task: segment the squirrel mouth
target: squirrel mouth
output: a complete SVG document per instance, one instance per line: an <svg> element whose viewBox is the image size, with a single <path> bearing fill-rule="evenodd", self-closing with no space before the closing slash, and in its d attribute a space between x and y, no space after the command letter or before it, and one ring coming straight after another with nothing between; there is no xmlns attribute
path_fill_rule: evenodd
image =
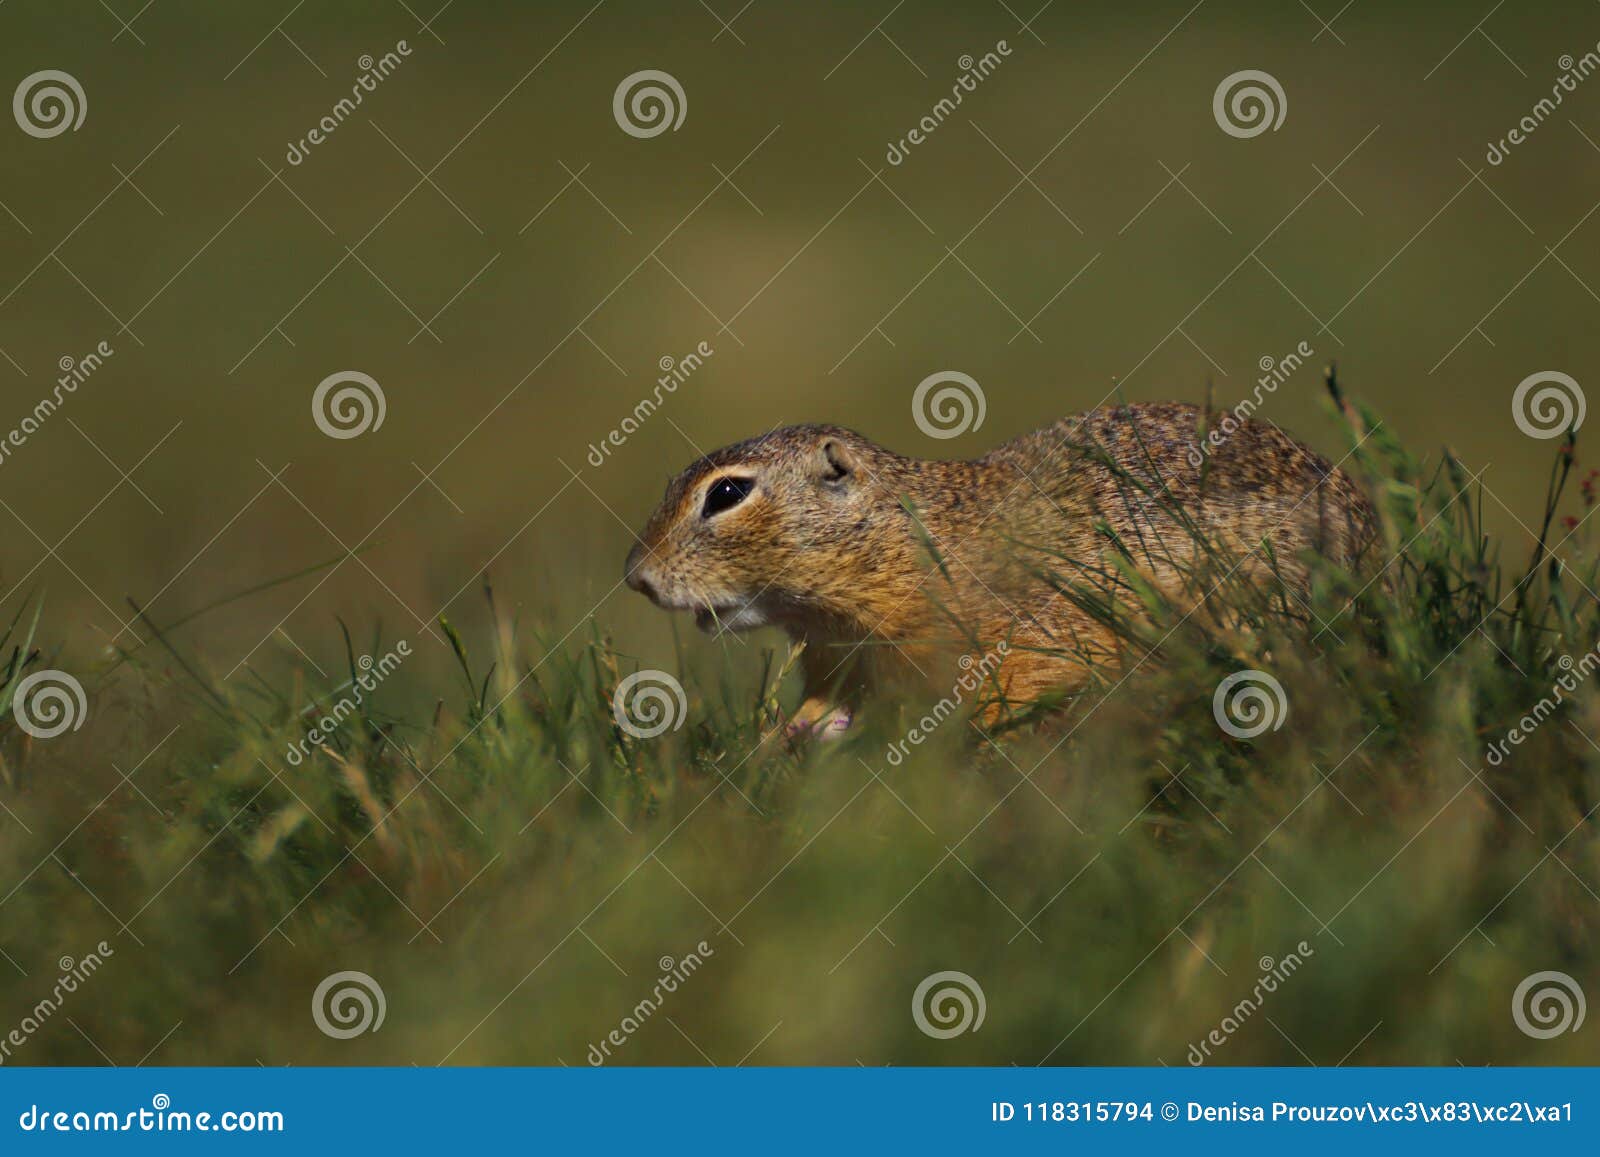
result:
<svg viewBox="0 0 1600 1157"><path fill-rule="evenodd" d="M720 626L726 626L726 617L731 608L717 608L710 605L703 605L695 609L694 614L696 625L702 631L708 634L713 634L717 632Z"/></svg>
<svg viewBox="0 0 1600 1157"><path fill-rule="evenodd" d="M735 603L722 605L704 604L697 606L694 610L695 621L698 628L706 633L715 635L724 632L737 632L750 630L765 624L765 619L749 606Z"/></svg>

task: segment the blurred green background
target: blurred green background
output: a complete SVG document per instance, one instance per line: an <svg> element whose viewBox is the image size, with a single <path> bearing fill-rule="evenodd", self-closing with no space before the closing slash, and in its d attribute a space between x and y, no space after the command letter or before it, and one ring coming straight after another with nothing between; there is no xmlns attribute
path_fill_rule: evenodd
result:
<svg viewBox="0 0 1600 1157"><path fill-rule="evenodd" d="M217 682L342 679L340 621L417 649L390 693L431 709L455 661L429 624L447 614L481 660L491 630L479 582L554 655L600 630L641 665L681 670L669 619L620 586L622 558L669 476L701 451L790 421L838 421L911 455L967 455L1109 398L1239 401L1262 363L1309 344L1315 353L1259 413L1333 453L1319 370L1326 361L1419 452L1448 443L1488 488L1484 519L1523 552L1554 448L1512 424L1511 392L1530 373L1558 369L1587 385L1600 341L1600 78L1587 80L1499 167L1484 156L1600 37L1600 6L1211 2L1194 4L820 3L250 3L12 0L0 7L0 75L8 90L42 68L72 73L88 98L83 127L44 141L0 126L0 436L48 394L59 362L108 341L116 352L0 469L0 615L45 592L44 644L62 667L88 671L139 603L161 624L359 549L360 560L236 599L175 629L171 640ZM690 891L659 872L587 926L629 972L622 980L566 933L655 842L656 827L620 836L574 789L537 845L518 829L567 778L541 755L467 804L478 841L428 792L406 808L405 850L315 891L345 829L310 856L249 878L230 839L209 850L254 784L203 721L188 731L234 796L200 800L194 746L152 761L177 783L156 813L88 825L63 855L105 890L171 970L142 968L141 988L102 989L73 1015L128 1061L187 1023L160 1060L581 1061L583 1050L643 993L661 952L680 954L763 891L855 795L855 760L781 782L802 800L777 823L711 807L672 846L672 865L724 914L707 924ZM1206 908L1187 949L1172 936L1239 854L1228 846L1180 881L1159 847L1109 854L1082 904L1049 906L1091 856L1036 797L1011 805L974 855L983 890L951 865L900 914L932 932L897 957L872 936L945 842L877 791L738 926L751 952L718 951L738 983L696 991L675 1015L722 1061L775 1036L757 1061L1071 1060L1174 1063L1254 980L1257 960L1317 931L1269 880L1263 907L1217 933ZM1420 866L1386 876L1339 927L1368 969L1326 970L1227 1058L1300 1064L1283 1029L1329 1063L1388 1021L1362 1057L1415 1061L1579 1058L1586 1040L1537 1055L1504 1016L1504 988L1548 956L1544 937L1519 956L1468 942L1442 984L1424 972L1483 911L1457 894L1489 821L1473 801L1417 845ZM1108 833L1146 804L1161 731L1125 702L1047 771L1046 797ZM34 782L60 809L7 859L6 890L75 822L167 729L136 700L92 713L93 761ZM1359 741L1368 724L1311 682L1292 689L1327 732L1284 738L1271 794L1234 793L1245 850ZM1325 793L1281 836L1306 852L1294 889L1333 912L1388 854ZM1016 969L991 975L994 1028L938 1054L904 1017L905 982L988 953ZM318 977L370 955L405 1015L349 1050L310 1032L303 1005ZM948 834L985 820L1012 778L965 779L970 757L952 734L938 751L952 780L910 775L905 797ZM71 902L75 953L112 927L78 889L45 871L0 916L36 947L29 977L50 973L44 927ZM912 422L911 390L942 369L974 376L988 400L983 427L945 443ZM350 441L324 437L311 417L316 384L346 369L376 378L388 402L384 425ZM1211 101L1222 78L1249 68L1276 76L1288 100L1282 127L1247 140L1220 131ZM1399 846L1457 786L1456 758L1440 756L1417 784L1351 786ZM612 117L618 82L643 68L670 72L687 95L681 129L637 140ZM714 355L598 468L587 453L653 392L659 363L704 343ZM303 164L284 155L400 39L411 54ZM884 156L998 40L1011 54L901 165ZM432 948L392 900L439 912L488 871ZM697 1063L680 1038L657 1023L628 1060ZM758 647L691 637L684 659L758 665ZM986 881L1055 939L1042 951L995 908ZM690 777L659 822L675 826L716 784ZM162 808L185 815L169 846L131 837ZM1426 720L1395 727L1398 766L1430 737ZM43 1057L97 1059L58 1024ZM1122 986L1169 939L1181 957ZM449 794L464 799L483 779L451 765ZM1315 856L1328 829L1351 835L1336 861ZM1214 740L1203 701L1180 699L1200 735ZM836 985L827 966L853 957L862 969ZM1529 864L1494 865L1508 888Z"/></svg>
<svg viewBox="0 0 1600 1157"><path fill-rule="evenodd" d="M1531 372L1558 368L1585 380L1600 317L1600 230L1589 217L1600 191L1600 85L1585 84L1499 168L1483 156L1560 76L1559 59L1600 41L1600 12L1577 2L1485 15L1453 4L1351 5L1328 30L1294 3L1048 5L1029 25L997 3L751 4L728 29L702 4L450 4L441 14L397 2L219 6L158 0L125 31L102 6L11 2L0 15L7 86L45 66L71 72L89 100L83 128L45 141L7 131L0 140L0 393L9 430L48 389L56 362L110 339L116 356L0 470L2 612L37 586L97 632L114 635L133 595L160 621L369 541L380 545L318 588L287 586L194 624L189 639L230 670L279 622L305 651L325 660L333 614L414 627L456 601L488 564L504 597L558 604L569 621L591 609L646 650L666 638L663 618L616 585L625 548L669 475L696 453L783 422L830 419L912 454L970 454L1108 397L1201 399L1208 379L1224 405L1247 395L1259 363L1309 341L1317 356L1267 403L1264 415L1326 449L1317 370L1326 358L1418 448L1450 443L1513 510L1535 502L1544 447L1511 426L1510 391ZM989 401L983 428L946 444L923 437L909 419L912 387L943 368L973 374ZM311 422L310 394L326 375L351 368L376 377L389 403L383 428L351 442L326 439ZM1272 72L1288 97L1283 127L1250 140L1225 136L1211 115L1217 82L1244 67ZM646 67L671 72L688 98L681 129L642 141L617 129L611 97L621 78ZM716 355L599 470L585 454L651 390L658 361L706 340ZM1004 38L1012 54L901 166L884 155L957 82L962 54L980 56ZM284 156L357 80L362 54L380 55L404 38L412 55L297 167ZM1521 532L1491 501L1493 523Z"/></svg>

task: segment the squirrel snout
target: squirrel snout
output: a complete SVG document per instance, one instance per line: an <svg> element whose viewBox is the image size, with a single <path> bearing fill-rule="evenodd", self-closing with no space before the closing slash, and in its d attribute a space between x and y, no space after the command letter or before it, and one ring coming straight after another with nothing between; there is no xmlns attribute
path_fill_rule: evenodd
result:
<svg viewBox="0 0 1600 1157"><path fill-rule="evenodd" d="M630 550L625 563L625 582L632 589L644 595L653 602L658 601L657 592L645 568L647 561L647 553L640 542Z"/></svg>

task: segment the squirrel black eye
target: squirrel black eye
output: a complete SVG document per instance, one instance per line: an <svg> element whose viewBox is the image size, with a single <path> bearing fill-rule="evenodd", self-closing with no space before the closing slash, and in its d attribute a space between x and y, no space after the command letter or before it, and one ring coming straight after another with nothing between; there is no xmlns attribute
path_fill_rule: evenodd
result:
<svg viewBox="0 0 1600 1157"><path fill-rule="evenodd" d="M707 492L703 508L703 517L709 517L739 504L753 491L755 483L753 479L728 476L718 479Z"/></svg>

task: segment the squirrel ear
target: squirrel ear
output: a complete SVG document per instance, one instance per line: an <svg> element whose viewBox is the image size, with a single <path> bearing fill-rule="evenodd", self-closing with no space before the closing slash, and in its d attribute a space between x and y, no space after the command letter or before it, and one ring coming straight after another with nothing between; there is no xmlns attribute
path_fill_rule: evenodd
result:
<svg viewBox="0 0 1600 1157"><path fill-rule="evenodd" d="M820 474L823 482L836 485L841 484L856 471L855 457L849 448L839 440L830 438L822 441L818 449Z"/></svg>

